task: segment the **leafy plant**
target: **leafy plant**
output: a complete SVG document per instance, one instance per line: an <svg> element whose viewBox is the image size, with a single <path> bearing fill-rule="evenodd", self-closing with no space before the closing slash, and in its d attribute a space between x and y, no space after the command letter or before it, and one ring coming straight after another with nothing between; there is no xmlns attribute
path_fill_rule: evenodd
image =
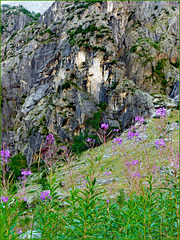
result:
<svg viewBox="0 0 180 240"><path fill-rule="evenodd" d="M20 153L16 155L12 157L11 156L11 160L9 164L10 165L10 169L13 169L14 179L14 180L18 180L16 179L21 176L21 171L22 169L26 169L27 167L27 165L26 156L21 153Z"/></svg>
<svg viewBox="0 0 180 240"><path fill-rule="evenodd" d="M102 115L102 111L101 110L96 112L95 112L92 118L88 118L86 121L87 126L88 125L91 125L94 129L98 130L99 126L101 122Z"/></svg>

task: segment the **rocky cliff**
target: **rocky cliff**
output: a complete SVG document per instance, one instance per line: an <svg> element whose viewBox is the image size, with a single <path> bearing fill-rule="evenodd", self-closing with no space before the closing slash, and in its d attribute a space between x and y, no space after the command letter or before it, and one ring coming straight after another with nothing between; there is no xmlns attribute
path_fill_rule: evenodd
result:
<svg viewBox="0 0 180 240"><path fill-rule="evenodd" d="M133 123L135 116L140 115L148 118L153 114L154 108L165 106L175 108L179 100L178 94L179 42L179 3L164 1L143 1L139 2L121 1L90 1L82 2L78 1L72 2L56 1L39 19L29 20L30 16L16 15L16 19L12 12L8 16L1 15L4 22L14 20L11 29L3 28L1 53L2 63L1 75L2 107L1 116L2 138L14 153L23 152L26 156L29 164L36 159L43 139L49 133L53 133L60 145L72 141L74 137L87 130L93 134L92 122L97 119L96 123L105 122L111 126L120 128L122 131ZM175 100L170 102L169 96ZM13 31L17 31L15 35Z"/></svg>

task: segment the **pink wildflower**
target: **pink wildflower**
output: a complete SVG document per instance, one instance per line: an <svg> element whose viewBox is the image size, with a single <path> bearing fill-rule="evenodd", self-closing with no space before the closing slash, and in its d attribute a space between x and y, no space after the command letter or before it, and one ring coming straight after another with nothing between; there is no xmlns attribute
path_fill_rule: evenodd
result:
<svg viewBox="0 0 180 240"><path fill-rule="evenodd" d="M104 128L106 131L109 127L109 125L105 123L101 124L101 126L102 130Z"/></svg>
<svg viewBox="0 0 180 240"><path fill-rule="evenodd" d="M54 143L55 138L54 137L52 134L49 134L46 138L46 139L48 142L50 144Z"/></svg>
<svg viewBox="0 0 180 240"><path fill-rule="evenodd" d="M10 156L10 152L7 148L7 150L1 150L1 164L4 165L2 164L6 164L11 160L8 158L12 157Z"/></svg>
<svg viewBox="0 0 180 240"><path fill-rule="evenodd" d="M113 143L116 143L121 144L122 143L122 139L118 138L114 138L113 141Z"/></svg>
<svg viewBox="0 0 180 240"><path fill-rule="evenodd" d="M1 203L5 202L3 203L8 202L9 199L7 198L9 197L1 196Z"/></svg>
<svg viewBox="0 0 180 240"><path fill-rule="evenodd" d="M141 124L145 122L144 118L142 117L136 116L135 119L135 121Z"/></svg>
<svg viewBox="0 0 180 240"><path fill-rule="evenodd" d="M156 116L159 117L164 117L166 115L166 111L164 107L162 108L160 108L156 110Z"/></svg>
<svg viewBox="0 0 180 240"><path fill-rule="evenodd" d="M165 149L166 145L165 142L162 138L158 140L155 142L155 145L156 149L161 148L159 147L164 147Z"/></svg>
<svg viewBox="0 0 180 240"><path fill-rule="evenodd" d="M87 139L85 139L85 141L90 142L93 140L90 138Z"/></svg>
<svg viewBox="0 0 180 240"><path fill-rule="evenodd" d="M46 191L42 191L41 194L40 198L43 202L43 200L48 200L48 197L50 199L51 198L50 194L50 190L44 190Z"/></svg>
<svg viewBox="0 0 180 240"><path fill-rule="evenodd" d="M115 129L112 131L117 132L121 131L119 130L121 129Z"/></svg>
<svg viewBox="0 0 180 240"><path fill-rule="evenodd" d="M131 139L136 136L140 139L139 137L139 133L136 131L133 132L129 131L128 130L127 138L130 139Z"/></svg>
<svg viewBox="0 0 180 240"><path fill-rule="evenodd" d="M16 230L18 234L21 234L22 232L21 228L17 228Z"/></svg>
<svg viewBox="0 0 180 240"><path fill-rule="evenodd" d="M138 172L134 173L136 172L134 172L132 173L134 177L141 177L140 173Z"/></svg>
<svg viewBox="0 0 180 240"><path fill-rule="evenodd" d="M31 173L32 175L31 170L26 170L22 169L21 175L25 176L23 177L31 175Z"/></svg>

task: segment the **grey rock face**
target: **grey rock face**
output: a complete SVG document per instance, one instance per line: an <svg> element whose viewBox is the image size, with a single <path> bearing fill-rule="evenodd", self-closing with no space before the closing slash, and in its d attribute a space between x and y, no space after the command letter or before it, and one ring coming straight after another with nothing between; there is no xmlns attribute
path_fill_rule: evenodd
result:
<svg viewBox="0 0 180 240"><path fill-rule="evenodd" d="M21 29L27 24L33 21L33 18L30 16L21 11L18 10L21 8L17 7L8 8L6 7L1 7L1 35L1 41L5 40L8 37L12 34L14 34Z"/></svg>
<svg viewBox="0 0 180 240"><path fill-rule="evenodd" d="M136 116L140 116L149 117L152 115L154 106L153 105L152 99L153 99L149 94L144 92L139 89L135 85L132 81L127 81L127 79L123 85L118 85L116 89L109 96L108 104L109 108L109 114L108 114L104 117L106 121L112 125L111 121L113 120L117 120L118 121L120 126L117 127L119 127L123 130L130 126L135 118Z"/></svg>
<svg viewBox="0 0 180 240"><path fill-rule="evenodd" d="M35 92L34 92L29 96L27 98L24 105L23 104L21 112L25 115L27 115L28 112L34 108L35 104L39 102L41 98L45 96L47 92L48 86L48 84L44 85L41 85L37 88Z"/></svg>
<svg viewBox="0 0 180 240"><path fill-rule="evenodd" d="M173 98L175 102L179 103L179 81L177 81L174 86L172 91L170 95L170 98Z"/></svg>
<svg viewBox="0 0 180 240"><path fill-rule="evenodd" d="M178 62L179 54L178 47L179 41L178 36L178 23L179 15L177 2L127 2L116 1L102 2L72 2L56 1L37 21L25 26L30 20L17 15L16 34L10 35L15 30L4 32L2 46L2 78L1 82L2 94L2 140L6 142L13 153L22 152L27 156L28 163L32 162L36 157L44 139L48 133L53 133L60 144L71 142L76 135L87 130L86 120L93 117L95 112L99 111L103 102L107 107L102 114L102 121L112 126L120 127L122 131L133 124L135 116L139 115L147 117L151 116L154 106L160 104L153 99L150 94L162 94L169 95L176 100L178 86L173 84L178 80ZM15 17L10 15L8 21Z"/></svg>

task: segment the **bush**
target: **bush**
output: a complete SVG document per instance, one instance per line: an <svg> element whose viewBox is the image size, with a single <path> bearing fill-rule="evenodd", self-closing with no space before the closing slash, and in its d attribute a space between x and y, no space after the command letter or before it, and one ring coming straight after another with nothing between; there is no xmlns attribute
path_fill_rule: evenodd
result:
<svg viewBox="0 0 180 240"><path fill-rule="evenodd" d="M11 6L7 4L2 4L2 6L0 7L8 8Z"/></svg>
<svg viewBox="0 0 180 240"><path fill-rule="evenodd" d="M79 135L74 137L74 143L73 143L71 148L73 152L79 154L88 149L88 145L85 143L85 139L88 139L89 138L93 140L94 139L95 141L94 146L95 146L99 145L99 141L97 136L92 135L88 135L88 132L87 131L83 134L81 131Z"/></svg>
<svg viewBox="0 0 180 240"><path fill-rule="evenodd" d="M162 70L163 68L163 61L158 61L157 65L156 66L156 70Z"/></svg>
<svg viewBox="0 0 180 240"><path fill-rule="evenodd" d="M12 157L11 158L10 165L10 169L15 171L13 172L14 176L14 180L18 180L16 179L21 176L21 169L26 169L27 167L26 155L25 157L24 155L20 153Z"/></svg>
<svg viewBox="0 0 180 240"><path fill-rule="evenodd" d="M43 32L48 33L51 35L54 34L51 30L52 29L47 28L49 29L47 29Z"/></svg>
<svg viewBox="0 0 180 240"><path fill-rule="evenodd" d="M161 82L162 86L165 87L166 87L166 86L168 82L166 79L163 79Z"/></svg>
<svg viewBox="0 0 180 240"><path fill-rule="evenodd" d="M70 83L68 81L66 82L62 85L62 90L67 89L71 88L70 87Z"/></svg>
<svg viewBox="0 0 180 240"><path fill-rule="evenodd" d="M131 52L135 53L137 50L137 45L133 45L130 49L130 53Z"/></svg>
<svg viewBox="0 0 180 240"><path fill-rule="evenodd" d="M103 38L104 36L104 34L100 33L96 34L96 36L97 40L99 38Z"/></svg>
<svg viewBox="0 0 180 240"><path fill-rule="evenodd" d="M111 62L111 64L113 64L117 63L117 60L115 59L114 58Z"/></svg>
<svg viewBox="0 0 180 240"><path fill-rule="evenodd" d="M179 61L175 62L177 63L170 62L170 64L176 68L179 68Z"/></svg>
<svg viewBox="0 0 180 240"><path fill-rule="evenodd" d="M102 110L95 112L92 118L88 118L86 121L87 126L88 125L90 125L96 130L100 129L99 128L100 122L101 124L102 114Z"/></svg>
<svg viewBox="0 0 180 240"><path fill-rule="evenodd" d="M40 13L36 13L35 16L37 18L38 18L42 15Z"/></svg>
<svg viewBox="0 0 180 240"><path fill-rule="evenodd" d="M72 108L74 112L76 109L76 107L73 102L71 102L67 105L65 106L68 108Z"/></svg>
<svg viewBox="0 0 180 240"><path fill-rule="evenodd" d="M1 25L1 34L3 34L5 32L6 28L4 25Z"/></svg>
<svg viewBox="0 0 180 240"><path fill-rule="evenodd" d="M118 84L118 82L113 82L111 86L111 90L115 90Z"/></svg>
<svg viewBox="0 0 180 240"><path fill-rule="evenodd" d="M99 102L101 103L97 104L98 108L99 106L101 110L104 111L106 110L108 104L103 102Z"/></svg>
<svg viewBox="0 0 180 240"><path fill-rule="evenodd" d="M80 136L75 136L74 139L74 143L72 145L72 151L77 153L78 154L79 154L88 149L87 145L84 143L84 141L87 137L88 139L88 135L87 131L84 135L81 131L79 135Z"/></svg>

